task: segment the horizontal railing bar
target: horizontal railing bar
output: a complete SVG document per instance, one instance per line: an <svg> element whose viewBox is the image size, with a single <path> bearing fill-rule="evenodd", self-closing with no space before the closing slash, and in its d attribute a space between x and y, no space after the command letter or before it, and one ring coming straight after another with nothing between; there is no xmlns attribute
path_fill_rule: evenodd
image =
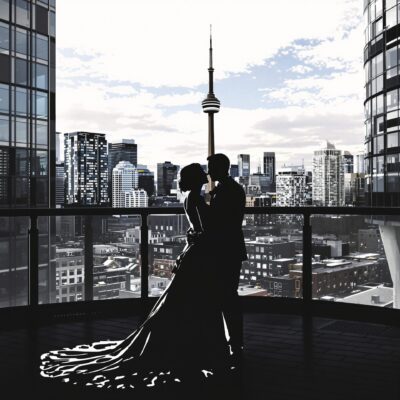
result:
<svg viewBox="0 0 400 400"><path fill-rule="evenodd" d="M96 216L126 215L133 216L166 215L184 214L184 207L167 207L125 208L97 207L91 207L51 208L0 208L0 217L39 216L75 216L79 215L86 216L91 215ZM311 206L307 207L245 207L245 214L296 215L294 214L305 215L373 215L377 216L394 215L400 215L400 207L316 207Z"/></svg>

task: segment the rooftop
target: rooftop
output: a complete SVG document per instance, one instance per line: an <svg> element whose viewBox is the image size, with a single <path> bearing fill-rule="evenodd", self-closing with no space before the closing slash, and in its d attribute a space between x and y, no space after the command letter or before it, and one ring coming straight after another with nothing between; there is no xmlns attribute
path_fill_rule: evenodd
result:
<svg viewBox="0 0 400 400"><path fill-rule="evenodd" d="M337 301L356 304L371 305L371 304L376 306L387 307L391 306L393 303L393 288L387 287L380 285L381 286L374 287L349 296L342 299L338 299Z"/></svg>

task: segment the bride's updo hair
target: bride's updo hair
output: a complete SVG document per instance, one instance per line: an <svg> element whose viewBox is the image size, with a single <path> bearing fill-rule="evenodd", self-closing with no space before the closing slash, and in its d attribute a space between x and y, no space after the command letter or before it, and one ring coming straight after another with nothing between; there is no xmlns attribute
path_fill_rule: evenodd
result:
<svg viewBox="0 0 400 400"><path fill-rule="evenodd" d="M182 168L180 172L179 188L183 192L191 190L193 188L203 184L208 183L207 176L203 169L199 163L192 163Z"/></svg>

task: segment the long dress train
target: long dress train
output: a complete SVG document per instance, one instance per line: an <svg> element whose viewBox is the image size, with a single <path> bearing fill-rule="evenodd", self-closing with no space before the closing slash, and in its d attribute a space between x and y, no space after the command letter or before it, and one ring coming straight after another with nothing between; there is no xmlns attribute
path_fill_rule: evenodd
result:
<svg viewBox="0 0 400 400"><path fill-rule="evenodd" d="M218 304L218 288L216 287L215 266L207 253L208 245L206 235L202 234L192 244L187 246L179 261L179 267L169 285L150 312L146 320L124 340L118 341L105 340L87 345L79 345L75 347L49 351L41 356L41 376L49 378L57 378L66 383L110 389L129 389L151 387L167 384L177 384L195 380L204 380L213 375L218 371L228 370L230 356L227 327L221 309Z"/></svg>

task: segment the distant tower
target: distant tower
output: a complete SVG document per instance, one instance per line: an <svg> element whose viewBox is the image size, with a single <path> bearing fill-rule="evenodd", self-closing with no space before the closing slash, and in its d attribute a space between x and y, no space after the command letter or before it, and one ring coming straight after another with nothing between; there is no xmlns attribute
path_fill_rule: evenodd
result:
<svg viewBox="0 0 400 400"><path fill-rule="evenodd" d="M210 37L209 60L209 69L208 67L209 75L209 90L208 94L206 98L202 103L203 112L208 113L208 156L215 154L214 137L214 114L219 112L220 106L220 102L215 96L213 90L213 72L214 72L212 56L212 40L211 25L210 28Z"/></svg>
<svg viewBox="0 0 400 400"><path fill-rule="evenodd" d="M219 112L220 106L220 102L214 94L213 89L213 73L214 71L212 59L212 38L211 25L210 28L210 37L209 60L209 69L208 67L209 74L209 90L208 94L206 98L202 103L203 112L208 113L208 156L215 154L214 133L214 114ZM210 188L213 189L213 183L211 183Z"/></svg>
<svg viewBox="0 0 400 400"><path fill-rule="evenodd" d="M344 163L342 153L340 150L336 150L334 145L328 142L325 149L314 151L312 181L312 189L313 205L320 206L344 206Z"/></svg>

